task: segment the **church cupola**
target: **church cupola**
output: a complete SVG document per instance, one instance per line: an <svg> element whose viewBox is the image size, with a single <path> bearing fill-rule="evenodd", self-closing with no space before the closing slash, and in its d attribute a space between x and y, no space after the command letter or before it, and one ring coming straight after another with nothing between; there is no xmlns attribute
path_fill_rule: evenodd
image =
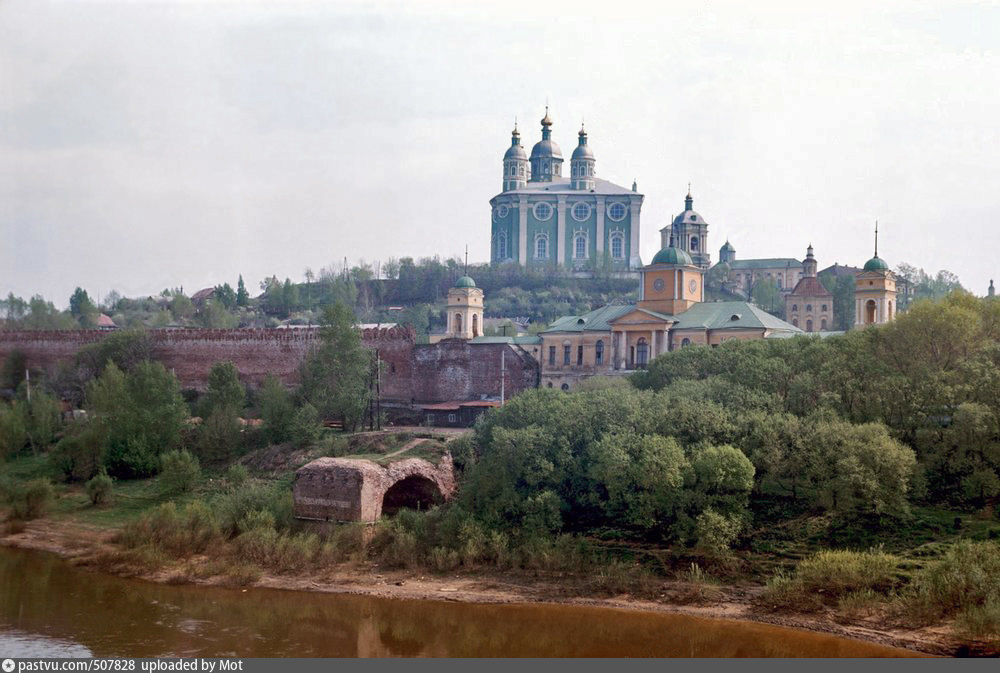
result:
<svg viewBox="0 0 1000 673"><path fill-rule="evenodd" d="M534 182L550 182L555 178L561 177L563 158L560 147L551 138L551 132L552 122L546 105L546 112L544 117L541 121L542 131L542 139L534 145L530 156L531 174L530 180Z"/></svg>
<svg viewBox="0 0 1000 673"><path fill-rule="evenodd" d="M719 255L719 262L722 263L730 264L736 260L736 252L735 248L728 239L727 239L724 245L720 248Z"/></svg>
<svg viewBox="0 0 1000 673"><path fill-rule="evenodd" d="M690 191L690 184L689 186L688 192L685 198L685 211L693 211L693 198Z"/></svg>
<svg viewBox="0 0 1000 673"><path fill-rule="evenodd" d="M523 147L520 143L520 136L516 122L512 135L511 145L504 155L503 164L503 191L517 190L524 187L529 176L529 166L528 159Z"/></svg>
<svg viewBox="0 0 1000 673"><path fill-rule="evenodd" d="M591 190L595 188L594 176L595 172L595 158L587 142L587 133L582 125L579 134L579 142L571 157L571 188L577 190Z"/></svg>
<svg viewBox="0 0 1000 673"><path fill-rule="evenodd" d="M803 270L803 277L815 277L817 273L817 262L813 253L813 248L810 244L807 248L807 252L806 259L802 262Z"/></svg>
<svg viewBox="0 0 1000 673"><path fill-rule="evenodd" d="M676 246L689 254L697 266L706 269L711 265L711 259L708 250L708 224L701 215L693 210L693 200L689 183L688 191L685 198L685 210L679 215L675 217L670 225L661 229L661 247Z"/></svg>

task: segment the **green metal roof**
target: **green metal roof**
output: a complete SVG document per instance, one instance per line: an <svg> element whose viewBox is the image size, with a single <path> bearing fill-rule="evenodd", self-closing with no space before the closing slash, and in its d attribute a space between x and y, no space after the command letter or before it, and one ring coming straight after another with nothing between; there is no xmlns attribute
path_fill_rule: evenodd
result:
<svg viewBox="0 0 1000 673"><path fill-rule="evenodd" d="M675 318L679 321L674 325L674 329L709 329L742 328L784 330L796 333L802 333L800 329L747 302L708 302L696 304Z"/></svg>
<svg viewBox="0 0 1000 673"><path fill-rule="evenodd" d="M876 255L865 263L864 267L864 271L886 271L890 269L887 263Z"/></svg>
<svg viewBox="0 0 1000 673"><path fill-rule="evenodd" d="M637 307L633 304L626 305L608 305L578 316L563 316L554 321L543 333L562 332L574 332L595 331L606 332L612 330L609 321L628 313Z"/></svg>
<svg viewBox="0 0 1000 673"><path fill-rule="evenodd" d="M768 258L764 259L757 259L735 260L730 263L730 268L734 270L741 269L757 269L776 268L801 267L801 262L793 258Z"/></svg>
<svg viewBox="0 0 1000 673"><path fill-rule="evenodd" d="M660 250L654 257L651 263L656 264L694 265L692 259L687 252L674 246L671 246Z"/></svg>
<svg viewBox="0 0 1000 673"><path fill-rule="evenodd" d="M468 276L461 276L457 281L455 287L458 288L476 288L476 283L472 278Z"/></svg>

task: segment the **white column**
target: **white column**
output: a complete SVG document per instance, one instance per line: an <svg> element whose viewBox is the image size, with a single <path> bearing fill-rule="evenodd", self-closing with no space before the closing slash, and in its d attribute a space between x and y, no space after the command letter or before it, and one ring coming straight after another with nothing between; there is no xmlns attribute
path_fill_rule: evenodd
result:
<svg viewBox="0 0 1000 673"><path fill-rule="evenodd" d="M639 253L640 237L640 208L641 202L636 198L630 199L630 245L631 251L629 267L633 269L637 269L641 266Z"/></svg>
<svg viewBox="0 0 1000 673"><path fill-rule="evenodd" d="M600 254L604 249L605 227L605 213L606 205L604 196L598 196L596 202L596 251L598 255L598 261L600 261Z"/></svg>
<svg viewBox="0 0 1000 673"><path fill-rule="evenodd" d="M523 196L518 196L519 222L519 236L518 240L519 248L518 255L519 263L524 266L528 265L527 244L527 197Z"/></svg>
<svg viewBox="0 0 1000 673"><path fill-rule="evenodd" d="M564 260L566 247L565 238L566 216L566 195L557 195L558 202L557 213L557 241L554 247L554 258L558 264L567 264Z"/></svg>

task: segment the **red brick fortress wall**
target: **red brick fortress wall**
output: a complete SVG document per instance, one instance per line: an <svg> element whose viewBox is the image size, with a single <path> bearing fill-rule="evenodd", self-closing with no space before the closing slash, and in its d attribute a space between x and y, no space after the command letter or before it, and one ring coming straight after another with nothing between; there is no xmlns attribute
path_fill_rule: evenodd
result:
<svg viewBox="0 0 1000 673"><path fill-rule="evenodd" d="M518 347L502 344L474 344L460 340L447 340L431 345L415 345L415 335L411 327L365 329L362 335L364 346L377 350L381 364L381 395L384 400L404 403L478 399L484 396L498 397L500 393L501 351L504 355L506 397L537 385L538 365L532 357ZM182 387L204 390L211 366L219 361L232 360L244 382L257 387L269 373L291 387L299 383L299 366L311 347L318 342L319 328L295 329L150 329L154 358L177 375ZM45 371L73 358L79 349L106 337L108 332L97 330L49 331L0 332L0 362L16 349L24 352L29 368Z"/></svg>

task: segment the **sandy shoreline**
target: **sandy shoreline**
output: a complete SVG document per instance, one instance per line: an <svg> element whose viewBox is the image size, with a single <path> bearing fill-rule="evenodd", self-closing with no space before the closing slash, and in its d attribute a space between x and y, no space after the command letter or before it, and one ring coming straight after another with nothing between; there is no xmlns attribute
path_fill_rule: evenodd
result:
<svg viewBox="0 0 1000 673"><path fill-rule="evenodd" d="M969 646L955 637L947 627L898 628L881 622L861 620L835 620L833 613L776 613L763 610L753 603L762 588L751 584L720 586L709 595L698 596L695 586L682 582L664 582L660 596L655 600L619 596L606 598L580 596L571 577L558 573L532 573L464 572L434 575L408 570L394 570L345 564L310 575L282 575L264 574L252 586L281 590L340 593L406 600L430 600L490 604L549 603L681 614L704 618L749 621L822 633L932 655L945 656L989 654L982 647ZM111 531L52 520L43 519L29 522L23 531L0 537L0 545L53 553L86 566L86 559L114 548L110 543ZM152 582L226 585L224 578L195 579L178 572L179 568L168 568L157 572L140 574L139 578Z"/></svg>

